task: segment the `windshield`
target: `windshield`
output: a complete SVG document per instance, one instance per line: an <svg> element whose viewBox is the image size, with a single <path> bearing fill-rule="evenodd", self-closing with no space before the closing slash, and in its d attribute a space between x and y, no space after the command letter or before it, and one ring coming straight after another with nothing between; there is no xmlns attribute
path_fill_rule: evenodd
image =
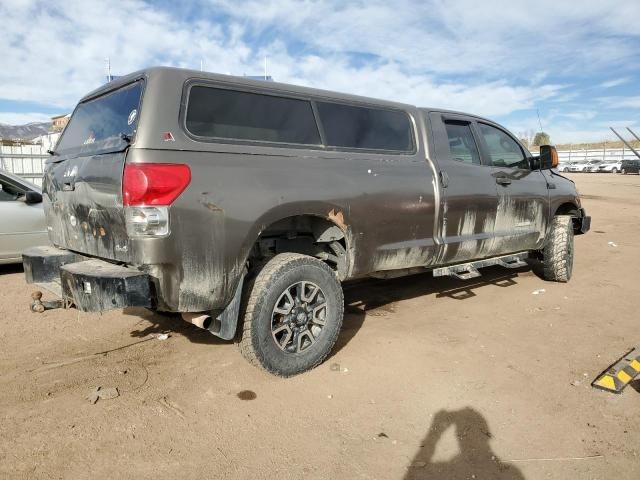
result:
<svg viewBox="0 0 640 480"><path fill-rule="evenodd" d="M143 84L141 80L115 91L85 102L80 103L75 110L61 138L56 147L56 153L65 154L95 154L107 152L119 148L124 148L135 134L137 127Z"/></svg>

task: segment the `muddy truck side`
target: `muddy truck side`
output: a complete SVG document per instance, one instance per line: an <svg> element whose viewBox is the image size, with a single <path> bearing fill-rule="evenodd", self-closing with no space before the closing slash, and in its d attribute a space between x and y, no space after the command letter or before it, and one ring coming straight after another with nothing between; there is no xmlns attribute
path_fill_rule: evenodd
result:
<svg viewBox="0 0 640 480"><path fill-rule="evenodd" d="M558 162L554 147L544 147L536 158L502 126L481 117L287 85L159 66L114 80L81 100L47 164L42 187L50 245L28 250L23 257L27 282L41 284L59 294L62 306L94 311L133 306L175 313L224 339L235 339L248 361L277 375L291 376L320 364L334 345L343 320L342 281L366 277L391 277L430 271L436 276L453 275L463 279L479 275L478 268L489 265L520 267L528 257L542 261L547 280L568 281L572 274L574 234L586 233L590 225L573 182L550 169Z"/></svg>

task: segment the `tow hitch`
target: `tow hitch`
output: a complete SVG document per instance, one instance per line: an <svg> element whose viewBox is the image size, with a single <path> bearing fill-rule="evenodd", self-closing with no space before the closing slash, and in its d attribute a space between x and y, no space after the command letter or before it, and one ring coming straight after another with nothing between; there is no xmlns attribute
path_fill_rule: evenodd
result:
<svg viewBox="0 0 640 480"><path fill-rule="evenodd" d="M42 301L42 291L36 291L32 293L31 311L41 313L49 309L74 307L84 312L97 312L128 307L153 307L154 299L154 289L149 275L138 270L96 259L89 258L70 252L51 247L37 247L27 250L23 255L23 263L26 274L27 283L34 283L51 292L60 298L54 301Z"/></svg>

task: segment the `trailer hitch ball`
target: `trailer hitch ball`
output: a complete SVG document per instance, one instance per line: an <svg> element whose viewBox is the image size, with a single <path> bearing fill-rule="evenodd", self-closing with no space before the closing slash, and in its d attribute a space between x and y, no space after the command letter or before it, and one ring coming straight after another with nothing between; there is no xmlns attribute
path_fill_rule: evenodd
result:
<svg viewBox="0 0 640 480"><path fill-rule="evenodd" d="M32 302L30 308L32 312L38 313L42 313L45 311L45 307L41 300L42 296L43 295L41 291L35 291L31 293Z"/></svg>

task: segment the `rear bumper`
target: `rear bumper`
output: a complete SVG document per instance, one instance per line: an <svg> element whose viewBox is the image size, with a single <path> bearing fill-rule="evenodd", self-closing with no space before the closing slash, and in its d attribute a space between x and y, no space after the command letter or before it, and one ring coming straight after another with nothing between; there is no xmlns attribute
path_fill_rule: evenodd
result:
<svg viewBox="0 0 640 480"><path fill-rule="evenodd" d="M95 259L91 259L75 253L51 247L35 247L23 252L23 264L27 283L40 284L51 290L56 290L62 298L64 305L74 306L79 310L89 312L97 312L128 307L140 307L153 308L155 304L155 295L150 276L137 270Z"/></svg>

